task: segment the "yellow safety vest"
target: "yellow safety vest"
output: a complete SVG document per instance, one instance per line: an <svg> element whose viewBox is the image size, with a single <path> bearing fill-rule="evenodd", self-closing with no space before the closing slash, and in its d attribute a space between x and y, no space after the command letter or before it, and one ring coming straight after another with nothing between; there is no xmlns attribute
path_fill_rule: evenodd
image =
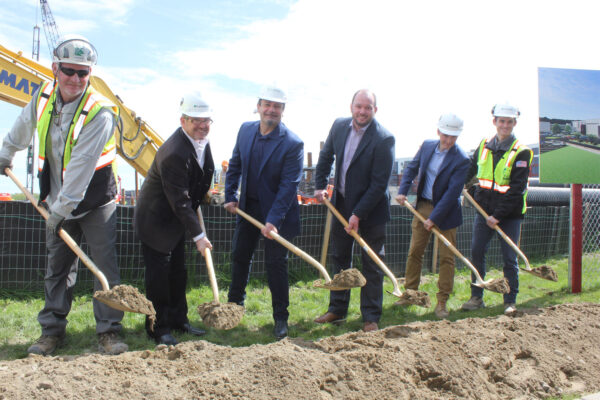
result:
<svg viewBox="0 0 600 400"><path fill-rule="evenodd" d="M510 189L510 179L514 160L516 159L517 155L523 151L529 151L530 155L529 166L533 157L533 152L527 146L523 145L516 139L498 162L495 168L493 166L493 156L491 151L484 146L492 139L484 139L481 143L479 147L478 169L477 176L480 188L495 191L504 194ZM526 201L527 189L523 194L523 208L522 212L525 213L526 209Z"/></svg>
<svg viewBox="0 0 600 400"><path fill-rule="evenodd" d="M76 143L80 133L84 126L104 107L109 107L118 116L118 107L113 104L107 99L96 91L93 87L88 86L74 115L65 144L63 159L63 178L66 167L69 163L73 147ZM38 168L41 173L45 159L45 150L46 138L49 128L56 96L56 86L46 82L39 92L37 103L37 127L39 139L39 151ZM105 145L102 153L96 165L96 171L109 165L116 169L116 143L114 133Z"/></svg>
<svg viewBox="0 0 600 400"><path fill-rule="evenodd" d="M66 140L63 156L61 181L63 179L66 168L69 163L72 151L82 130L97 114L101 109L106 107L111 109L117 119L119 112L119 108L95 90L92 86L88 86L82 97L72 120ZM99 179L106 182L106 193L86 193L84 199L80 205L72 214L75 215L93 207L101 205L116 194L117 173L116 168L116 142L114 132L105 145L95 167L96 172L92 180ZM46 160L46 151L45 146L57 93L57 85L46 82L40 88L37 99L37 127L39 142L38 167L40 175L40 199L44 200L49 191L49 187L45 187L46 179L43 175L49 170L44 167ZM111 173L105 172L103 168L110 168ZM113 182L107 177L111 175L114 180ZM112 185L115 193L113 193Z"/></svg>

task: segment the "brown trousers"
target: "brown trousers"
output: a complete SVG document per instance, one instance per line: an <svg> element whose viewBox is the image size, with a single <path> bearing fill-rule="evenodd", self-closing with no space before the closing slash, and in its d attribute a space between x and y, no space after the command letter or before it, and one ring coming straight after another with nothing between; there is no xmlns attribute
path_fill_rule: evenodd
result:
<svg viewBox="0 0 600 400"><path fill-rule="evenodd" d="M410 246L406 265L405 282L405 288L410 289L417 290L420 283L421 273L424 253L432 232L425 230L422 222L415 216L411 224L412 232ZM455 260L455 256L449 248L442 243L439 247L439 262L440 266L438 282L438 289L437 298L438 302L446 302L453 289ZM428 202L419 201L417 205L417 210L426 220L433 210L433 205ZM439 231L446 237L452 245L456 246L456 228Z"/></svg>

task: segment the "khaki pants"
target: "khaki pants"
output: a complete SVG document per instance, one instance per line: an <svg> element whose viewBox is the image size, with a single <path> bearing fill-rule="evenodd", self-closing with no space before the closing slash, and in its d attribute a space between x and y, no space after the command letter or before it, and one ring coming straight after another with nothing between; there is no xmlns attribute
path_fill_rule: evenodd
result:
<svg viewBox="0 0 600 400"><path fill-rule="evenodd" d="M432 232L425 230L422 222L415 216L412 222L412 232L409 252L407 260L405 278L405 288L410 289L417 290L419 286L424 253ZM439 247L439 260L440 268L438 282L438 289L437 298L438 302L446 302L453 288L455 257L451 250L442 243ZM419 201L417 205L417 210L426 220L433 210L433 205L428 202ZM446 237L452 245L456 246L456 228L439 231Z"/></svg>

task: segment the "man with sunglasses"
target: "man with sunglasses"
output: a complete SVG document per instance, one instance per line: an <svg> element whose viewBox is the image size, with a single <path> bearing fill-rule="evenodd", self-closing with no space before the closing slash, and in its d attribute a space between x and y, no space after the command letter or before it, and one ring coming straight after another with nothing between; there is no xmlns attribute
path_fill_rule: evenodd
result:
<svg viewBox="0 0 600 400"><path fill-rule="evenodd" d="M77 257L59 236L59 232L62 228L79 243L84 235L93 260L107 278L110 287L120 283L116 252L116 150L114 132L119 109L89 85L91 71L97 60L96 48L82 36L69 36L63 38L54 50L52 67L54 82L43 83L25 108L4 140L0 155L0 171L5 175L5 168L10 168L14 153L29 146L36 129L38 133L40 198L49 208L46 233L48 257L44 288L45 292L45 306L37 315L43 334L27 351L31 353L46 355L52 353L64 340L68 314L70 310L77 271ZM93 306L100 351L111 354L120 354L129 348L119 337L123 313L95 300ZM99 280L94 279L94 290L102 290Z"/></svg>
<svg viewBox="0 0 600 400"><path fill-rule="evenodd" d="M159 344L174 345L178 343L171 333L177 331L197 336L203 335L205 331L191 326L187 317L188 309L186 297L187 273L185 262L185 234L188 233L195 243L197 251L204 254L206 248L212 248L211 244L201 228L196 211L210 188L214 171L214 164L209 143L207 137L210 130L212 111L209 105L199 93L191 93L184 96L180 104L181 115L180 120L181 126L160 147L144 181L135 211L134 224L136 234L142 243L142 251L146 268L145 281L147 298L152 302L156 312L156 321L153 331L150 325L150 319L146 318L146 332Z"/></svg>

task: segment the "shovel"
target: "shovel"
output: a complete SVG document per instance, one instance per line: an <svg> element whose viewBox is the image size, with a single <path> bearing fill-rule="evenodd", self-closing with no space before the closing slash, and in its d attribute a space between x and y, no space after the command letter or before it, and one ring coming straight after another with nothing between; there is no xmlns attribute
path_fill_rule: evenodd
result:
<svg viewBox="0 0 600 400"><path fill-rule="evenodd" d="M244 307L234 303L229 303L223 304L219 302L219 293L210 249L206 248L204 254L209 278L213 294L213 301L211 302L202 304L198 306L198 311L204 322L208 325L218 329L231 329L238 325L244 314ZM200 206L198 206L197 213L202 231L206 234L206 231Z"/></svg>
<svg viewBox="0 0 600 400"><path fill-rule="evenodd" d="M135 288L127 285L118 285L110 289L108 282L105 276L94 263L81 249L68 233L64 229L60 229L59 235L84 264L94 275L99 281L103 290L94 293L94 298L110 307L118 310L143 314L147 315L152 323L155 319L155 311L152 303ZM21 183L8 167L5 172L21 190L44 219L48 220L48 213L45 208L38 205L36 200L33 196Z"/></svg>
<svg viewBox="0 0 600 400"><path fill-rule="evenodd" d="M394 291L389 293L402 299L402 303L409 303L428 307L430 304L429 298L425 292L417 292L417 296L414 294L408 296L402 293L396 278L389 269L372 249L368 245L356 231L352 230L351 229L350 234L359 244L369 256L389 278L391 280L394 287ZM345 228L349 225L347 221L331 203L328 198L324 198L323 201L328 208L336 217Z"/></svg>
<svg viewBox="0 0 600 400"><path fill-rule="evenodd" d="M308 254L286 240L274 231L271 231L270 234L273 239L293 253L297 255L317 269L325 281L325 284L318 280L313 283L313 287L331 290L347 290L356 287L360 287L366 285L366 280L360 273L360 277L355 277L354 282L347 284L348 280L343 279L346 278L339 274L334 276L334 280L331 279L326 270L322 265ZM237 207L236 212L255 226L260 229L264 228L264 224L263 224ZM342 277L339 279L335 279L338 275Z"/></svg>
<svg viewBox="0 0 600 400"><path fill-rule="evenodd" d="M470 262L467 258L462 255L438 229L434 226L431 230L446 246L470 268L476 279L476 283L470 283L475 286L495 292L504 294L510 292L510 289L505 278L483 281L478 271ZM403 205L409 209L421 222L425 222L426 220L417 210L416 211L406 199Z"/></svg>
<svg viewBox="0 0 600 400"><path fill-rule="evenodd" d="M500 227L497 224L494 228L512 249L522 258L526 265L526 268L519 266L520 270L521 270L543 279L554 281L558 281L557 273L550 267L545 265L532 269L527 258L517 245L513 242L509 236L504 233ZM484 218L487 219L488 215L483 209L468 192L465 188L462 193Z"/></svg>

